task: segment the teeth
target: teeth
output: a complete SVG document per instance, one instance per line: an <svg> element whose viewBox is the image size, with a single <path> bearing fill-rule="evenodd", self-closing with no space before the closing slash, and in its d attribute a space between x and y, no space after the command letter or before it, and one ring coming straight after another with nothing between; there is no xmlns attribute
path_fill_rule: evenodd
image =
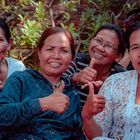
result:
<svg viewBox="0 0 140 140"><path fill-rule="evenodd" d="M54 63L50 63L51 67L59 67L60 65L60 63L52 62Z"/></svg>
<svg viewBox="0 0 140 140"><path fill-rule="evenodd" d="M104 56L95 52L94 55L94 57L98 59L102 59Z"/></svg>

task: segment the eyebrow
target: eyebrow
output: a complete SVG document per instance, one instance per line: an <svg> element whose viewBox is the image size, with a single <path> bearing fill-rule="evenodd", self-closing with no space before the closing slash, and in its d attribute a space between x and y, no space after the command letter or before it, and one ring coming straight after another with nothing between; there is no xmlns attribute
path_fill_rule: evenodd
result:
<svg viewBox="0 0 140 140"><path fill-rule="evenodd" d="M104 42L111 44L112 45L114 45L114 43L107 41ZM96 36L95 39L96 37L103 40L103 41L105 40L101 37Z"/></svg>
<svg viewBox="0 0 140 140"><path fill-rule="evenodd" d="M135 43L136 44L129 45L132 46L139 46L139 44Z"/></svg>

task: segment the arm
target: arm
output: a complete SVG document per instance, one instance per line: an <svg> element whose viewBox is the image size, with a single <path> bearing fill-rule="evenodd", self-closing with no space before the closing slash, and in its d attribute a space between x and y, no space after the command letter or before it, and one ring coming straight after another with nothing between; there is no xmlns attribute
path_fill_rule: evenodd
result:
<svg viewBox="0 0 140 140"><path fill-rule="evenodd" d="M104 83L100 90L98 95L91 97L90 98L90 94L89 94L86 102L82 111L83 125L83 127L87 137L90 139L91 139L98 136L102 135L107 137L110 131L112 125L113 117L113 109L114 111L112 95L113 87L112 88L113 83L113 79L109 78L104 82ZM94 89L90 91L92 92L93 91L94 93ZM105 102L104 100L103 98L105 98Z"/></svg>
<svg viewBox="0 0 140 140"><path fill-rule="evenodd" d="M86 111L82 111L82 118L83 124L83 128L85 132L85 133L89 140L92 140L94 136L95 137L102 135L102 129L101 128L96 122L93 118L92 116L87 116Z"/></svg>
<svg viewBox="0 0 140 140"><path fill-rule="evenodd" d="M38 99L30 98L22 99L24 95L23 94L23 87L22 89L23 84L20 78L15 73L11 76L10 76L0 94L0 128L11 129L16 128L22 125L26 124L33 118L37 115L41 114L42 112L42 110L40 106L39 101Z"/></svg>
<svg viewBox="0 0 140 140"><path fill-rule="evenodd" d="M92 116L97 114L103 110L105 106L105 98L103 96L99 95L95 95L94 92L94 88L93 84L89 82L88 84L89 88L89 93L86 101L82 111L83 127L84 130L89 140L90 140L94 137L96 137L102 135L102 130L101 128L96 122L93 118Z"/></svg>

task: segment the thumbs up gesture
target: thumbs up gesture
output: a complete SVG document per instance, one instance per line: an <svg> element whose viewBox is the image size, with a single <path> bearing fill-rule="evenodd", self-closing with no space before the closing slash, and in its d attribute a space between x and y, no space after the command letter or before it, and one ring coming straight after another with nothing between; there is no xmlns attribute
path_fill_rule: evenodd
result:
<svg viewBox="0 0 140 140"><path fill-rule="evenodd" d="M60 86L54 90L54 91L51 95L46 97L40 98L39 99L40 104L43 111L50 110L54 111L58 113L64 113L67 109L69 105L69 97L67 95L63 94L63 90L65 86L64 81L61 81Z"/></svg>
<svg viewBox="0 0 140 140"><path fill-rule="evenodd" d="M95 59L93 58L92 58L88 67L85 68L78 73L75 73L73 77L72 78L73 81L75 82L79 82L84 84L88 84L87 83L92 81L96 79L97 73L97 72L94 68Z"/></svg>
<svg viewBox="0 0 140 140"><path fill-rule="evenodd" d="M105 98L103 96L99 95L95 95L94 90L94 85L90 82L88 82L89 91L89 95L88 93L87 99L83 108L82 113L83 114L86 116L90 117L97 114L103 110L105 106Z"/></svg>

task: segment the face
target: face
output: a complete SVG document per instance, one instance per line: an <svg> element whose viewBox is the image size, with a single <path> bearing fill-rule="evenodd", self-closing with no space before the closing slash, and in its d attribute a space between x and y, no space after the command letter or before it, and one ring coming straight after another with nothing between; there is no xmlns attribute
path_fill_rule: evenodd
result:
<svg viewBox="0 0 140 140"><path fill-rule="evenodd" d="M9 46L5 36L4 32L2 28L0 28L0 62L5 58L7 50L8 50L8 46Z"/></svg>
<svg viewBox="0 0 140 140"><path fill-rule="evenodd" d="M53 76L61 76L62 73L65 72L68 67L68 64L71 62L72 56L70 45L70 43L68 39L64 33L58 33L56 34L50 35L49 37L45 39L44 44L41 50L39 51L38 52L40 63L41 71L44 75Z"/></svg>
<svg viewBox="0 0 140 140"><path fill-rule="evenodd" d="M115 31L106 29L102 29L104 30L99 31L97 35L91 40L89 47L89 54L91 58L95 58L95 64L99 65L103 65L110 66L113 62L114 61L118 61L119 56L118 52L118 48L119 42L118 37Z"/></svg>
<svg viewBox="0 0 140 140"><path fill-rule="evenodd" d="M140 73L140 29L138 30L133 32L130 36L129 42L130 44L130 51L129 49L130 58L134 68Z"/></svg>

